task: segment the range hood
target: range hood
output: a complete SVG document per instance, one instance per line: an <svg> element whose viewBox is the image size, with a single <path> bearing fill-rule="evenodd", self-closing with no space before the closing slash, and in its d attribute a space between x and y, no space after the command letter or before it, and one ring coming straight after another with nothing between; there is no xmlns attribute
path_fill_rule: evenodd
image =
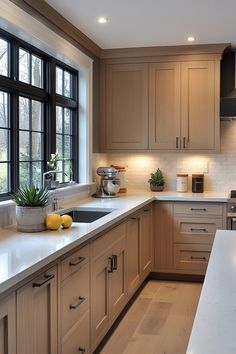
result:
<svg viewBox="0 0 236 354"><path fill-rule="evenodd" d="M220 106L220 115L222 120L227 119L236 119L236 104L235 71L235 52L231 51L224 55L221 62L221 85L220 89L221 93Z"/></svg>

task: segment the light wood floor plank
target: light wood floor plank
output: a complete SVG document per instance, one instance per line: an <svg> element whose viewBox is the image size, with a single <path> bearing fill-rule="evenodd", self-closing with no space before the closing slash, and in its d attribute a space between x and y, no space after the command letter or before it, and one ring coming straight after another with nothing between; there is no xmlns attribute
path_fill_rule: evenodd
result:
<svg viewBox="0 0 236 354"><path fill-rule="evenodd" d="M101 352L103 354L141 354L145 353L152 354L185 354L197 306L202 286L201 284L153 280L148 282L137 298L112 335Z"/></svg>

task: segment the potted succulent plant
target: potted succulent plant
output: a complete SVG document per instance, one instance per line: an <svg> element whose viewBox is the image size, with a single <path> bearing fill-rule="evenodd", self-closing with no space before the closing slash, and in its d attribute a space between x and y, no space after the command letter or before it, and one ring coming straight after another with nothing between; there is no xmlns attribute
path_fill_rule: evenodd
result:
<svg viewBox="0 0 236 354"><path fill-rule="evenodd" d="M150 184L150 189L153 191L163 191L165 182L164 177L162 171L158 168L156 172L155 173L151 173L150 178L148 181Z"/></svg>
<svg viewBox="0 0 236 354"><path fill-rule="evenodd" d="M47 188L40 188L38 189L34 186L26 186L18 189L15 193L13 199L17 204L16 208L16 212L17 228L19 231L30 232L36 232L45 230L46 211L46 207L48 203L48 198L49 196Z"/></svg>

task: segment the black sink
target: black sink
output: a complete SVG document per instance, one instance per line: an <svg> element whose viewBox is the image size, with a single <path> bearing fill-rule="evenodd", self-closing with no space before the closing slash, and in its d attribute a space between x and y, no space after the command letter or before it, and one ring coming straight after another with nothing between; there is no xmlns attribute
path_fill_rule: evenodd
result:
<svg viewBox="0 0 236 354"><path fill-rule="evenodd" d="M107 211L89 210L78 209L80 208L76 209L70 210L64 212L64 214L70 215L72 217L73 221L74 222L87 223L91 223L111 213L111 210Z"/></svg>

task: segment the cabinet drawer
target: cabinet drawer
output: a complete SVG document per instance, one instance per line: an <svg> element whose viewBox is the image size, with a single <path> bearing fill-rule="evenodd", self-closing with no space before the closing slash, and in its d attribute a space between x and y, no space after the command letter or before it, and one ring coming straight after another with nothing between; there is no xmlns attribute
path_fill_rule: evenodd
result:
<svg viewBox="0 0 236 354"><path fill-rule="evenodd" d="M212 244L215 236L216 229L222 229L222 220L215 218L192 218L175 218L174 238L174 242L181 243L195 243Z"/></svg>
<svg viewBox="0 0 236 354"><path fill-rule="evenodd" d="M72 274L82 267L85 264L89 261L90 255L90 245L88 244L72 254L72 255L68 257L64 260L61 263L61 279L62 281L71 274Z"/></svg>
<svg viewBox="0 0 236 354"><path fill-rule="evenodd" d="M90 352L90 332L89 319L90 315L88 310L87 312L81 320L77 324L69 334L69 335L64 338L62 344L62 354L84 354L82 353L89 354Z"/></svg>
<svg viewBox="0 0 236 354"><path fill-rule="evenodd" d="M184 244L174 244L174 266L175 270L180 270L185 271L192 274L201 274L199 275L205 274L210 255L211 250L211 246L207 245Z"/></svg>
<svg viewBox="0 0 236 354"><path fill-rule="evenodd" d="M223 210L222 203L205 203L197 202L193 203L187 202L182 202L180 203L175 203L174 206L174 213L175 215L179 214L183 214L187 216L211 216L209 215L216 216L222 216L223 214Z"/></svg>
<svg viewBox="0 0 236 354"><path fill-rule="evenodd" d="M63 337L69 329L80 319L89 307L89 263L87 263L81 270L73 274L62 283L61 294L61 305L62 333Z"/></svg>
<svg viewBox="0 0 236 354"><path fill-rule="evenodd" d="M94 241L92 243L92 254L93 258L95 258L102 254L109 248L110 248L113 243L117 242L121 238L126 235L126 223L121 224L105 234Z"/></svg>

